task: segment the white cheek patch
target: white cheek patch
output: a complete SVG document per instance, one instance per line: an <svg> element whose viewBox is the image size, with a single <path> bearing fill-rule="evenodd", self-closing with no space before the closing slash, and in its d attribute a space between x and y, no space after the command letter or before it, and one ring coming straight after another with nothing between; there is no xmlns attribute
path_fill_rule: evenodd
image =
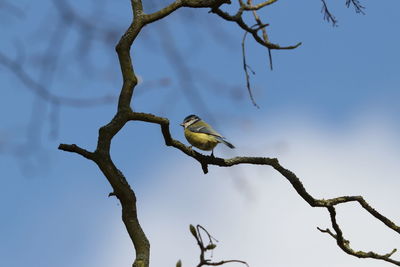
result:
<svg viewBox="0 0 400 267"><path fill-rule="evenodd" d="M185 127L187 127L191 125L196 122L197 122L197 119L193 119L185 123Z"/></svg>

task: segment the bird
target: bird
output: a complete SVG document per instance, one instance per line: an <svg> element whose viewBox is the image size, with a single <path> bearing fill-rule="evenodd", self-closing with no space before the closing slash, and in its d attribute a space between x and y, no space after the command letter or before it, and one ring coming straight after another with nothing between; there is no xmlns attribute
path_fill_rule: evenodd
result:
<svg viewBox="0 0 400 267"><path fill-rule="evenodd" d="M226 140L222 135L217 132L208 124L199 117L193 114L186 117L180 125L184 127L184 134L188 142L193 146L199 149L207 151L212 151L211 156L214 157L213 151L215 147L216 147L218 143L222 143L232 149L236 147Z"/></svg>

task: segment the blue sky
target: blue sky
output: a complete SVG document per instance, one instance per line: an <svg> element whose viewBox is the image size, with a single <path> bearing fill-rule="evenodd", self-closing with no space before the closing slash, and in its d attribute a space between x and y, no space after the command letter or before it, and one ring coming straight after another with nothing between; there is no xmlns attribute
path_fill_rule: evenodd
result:
<svg viewBox="0 0 400 267"><path fill-rule="evenodd" d="M342 1L327 1L340 24L336 28L323 21L320 1L279 1L259 14L269 23L270 41L285 45L303 42L302 46L292 51L273 51L274 71L269 71L266 51L248 37L247 44L247 60L257 74L251 78L259 109L252 106L245 87L240 44L243 34L234 23L222 21L207 10L181 10L162 21L146 27L133 47L134 66L143 83L136 88L133 104L135 111L150 112L170 118L173 137L185 141L179 123L188 114L195 113L209 121L237 147L233 152L219 146L215 153L222 156L255 155L278 157L286 167L298 174L315 197L332 197L345 194L362 194L395 221L400 222L395 203L399 203L398 185L400 93L398 16L399 2L394 0L364 1L367 15L358 15ZM221 242L214 257L236 257L248 261L253 266L311 266L338 266L390 266L385 263L352 258L338 249L330 238L318 232L316 226L329 227L327 212L310 208L294 192L285 180L268 168L246 167L231 170L214 168L204 177L197 163L171 148L165 147L158 126L135 122L127 125L114 139L112 153L115 163L125 174L138 196L139 215L153 247L152 266L173 265L182 256L185 266L194 265L197 255L196 247L187 229L189 223L205 225ZM59 143L76 143L88 149L95 148L98 128L109 121L115 111L115 103L87 108L62 106L58 109L39 97L6 67L0 64L0 80L2 84L0 142L0 168L2 172L0 255L2 266L19 267L27 264L40 267L61 266L130 266L134 252L120 219L120 206L114 198L106 198L111 188L94 164L77 156L56 150ZM67 97L90 98L117 95L121 85L119 67L113 45L131 21L129 1L83 1L73 6L81 17L88 17L96 29L109 29L108 39L96 30L94 43L87 44L78 26L60 24L60 15L52 1L21 1L13 4L19 9L0 9L2 29L0 53L12 58L18 55L24 59L23 70L54 94ZM357 248L385 253L400 244L399 238L356 208L347 206L339 209L346 233ZM43 58L51 61L55 72L42 68ZM149 161L157 161L160 167L149 166ZM189 74L181 71L180 66L190 70ZM243 239L249 247L239 247Z"/></svg>

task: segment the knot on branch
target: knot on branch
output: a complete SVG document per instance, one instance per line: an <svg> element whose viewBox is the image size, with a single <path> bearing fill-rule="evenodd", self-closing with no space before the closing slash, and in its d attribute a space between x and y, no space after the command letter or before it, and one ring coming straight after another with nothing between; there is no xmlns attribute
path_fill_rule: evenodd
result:
<svg viewBox="0 0 400 267"><path fill-rule="evenodd" d="M211 5L211 10L208 12L211 13L214 11L212 10L218 9L221 5L226 4L231 4L231 1L229 0L216 0L214 1L215 3Z"/></svg>
<svg viewBox="0 0 400 267"><path fill-rule="evenodd" d="M204 162L201 163L201 164L203 172L205 173L203 174L207 174L208 172L208 164Z"/></svg>

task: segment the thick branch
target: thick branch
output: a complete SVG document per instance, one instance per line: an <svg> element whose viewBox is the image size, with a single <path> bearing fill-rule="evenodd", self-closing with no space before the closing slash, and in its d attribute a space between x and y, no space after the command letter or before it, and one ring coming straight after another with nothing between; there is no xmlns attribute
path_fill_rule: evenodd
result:
<svg viewBox="0 0 400 267"><path fill-rule="evenodd" d="M175 1L164 8L158 11L151 14L144 15L144 20L146 24L159 20L167 16L176 10L182 7L197 8L213 8L218 7L223 4L229 4L232 2L229 0L177 0Z"/></svg>
<svg viewBox="0 0 400 267"><path fill-rule="evenodd" d="M135 19L143 13L143 9L142 0L131 0L131 4L134 17L134 19Z"/></svg>
<svg viewBox="0 0 400 267"><path fill-rule="evenodd" d="M115 195L120 201L122 209L122 219L124 223L131 240L132 240L136 253L136 257L132 267L149 267L150 244L139 222L136 204L136 196L134 192L131 188L122 172L115 166L111 159L109 154L105 155L104 154L96 153L95 161L109 182L113 189L111 195Z"/></svg>
<svg viewBox="0 0 400 267"><path fill-rule="evenodd" d="M138 267L149 266L150 244L140 225L137 214L136 201L136 197L134 191L132 190L122 172L118 170L111 159L109 152L111 139L126 122L123 116L117 114L110 123L100 129L99 136L98 146L95 152L89 152L75 145L71 145L61 144L58 149L77 153L87 158L92 160L97 164L112 187L113 191L110 195L116 196L120 201L122 209L122 218L128 233L134 245L136 253L136 258L133 266Z"/></svg>
<svg viewBox="0 0 400 267"><path fill-rule="evenodd" d="M133 89L138 84L138 80L134 72L131 58L130 53L130 49L133 42L139 33L144 24L139 15L138 15L133 23L129 27L121 38L119 42L116 47L117 52L121 70L123 79L123 83L119 99L118 106L118 111L125 109L130 109L130 105L133 93Z"/></svg>

